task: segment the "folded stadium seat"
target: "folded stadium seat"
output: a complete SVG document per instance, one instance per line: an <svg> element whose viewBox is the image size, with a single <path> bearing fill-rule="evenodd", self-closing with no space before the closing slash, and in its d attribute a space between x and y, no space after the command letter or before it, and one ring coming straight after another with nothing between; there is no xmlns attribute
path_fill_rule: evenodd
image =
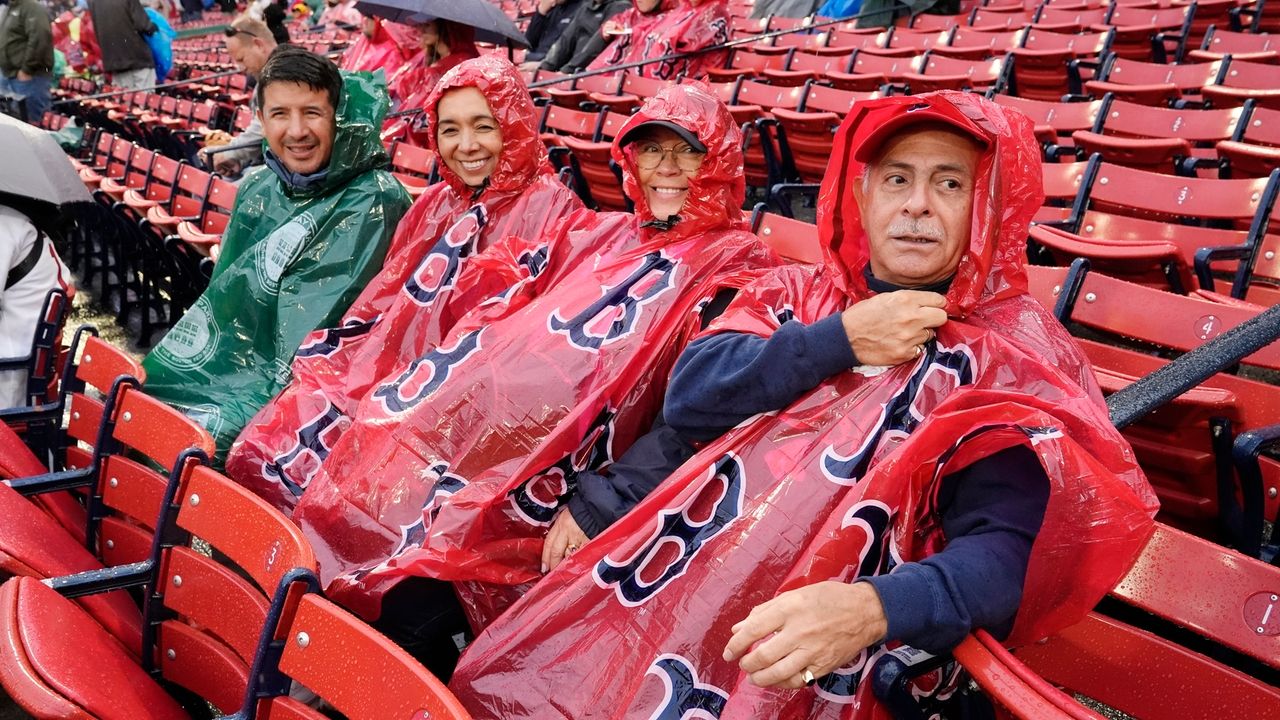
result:
<svg viewBox="0 0 1280 720"><path fill-rule="evenodd" d="M884 47L889 50L894 50L902 52L909 52L911 56L918 55L937 46L948 44L953 29L937 31L924 31L918 32L910 29L894 28L891 33Z"/></svg>
<svg viewBox="0 0 1280 720"><path fill-rule="evenodd" d="M126 317L134 310L140 311L139 345L148 346L157 327L170 325L176 321L198 294L198 289L184 282L186 274L167 244L167 237L176 234L178 224L184 221L197 221L201 218L213 176L183 163L168 202L150 207L136 225L138 232L127 235L126 239L136 243L137 247L130 260L134 263L135 297L127 298L127 306L122 305L120 315Z"/></svg>
<svg viewBox="0 0 1280 720"><path fill-rule="evenodd" d="M1058 4L1044 3L1033 16L1032 24L1035 29L1067 34L1079 33L1092 26L1104 23L1109 9L1109 5L1094 5L1090 7L1075 7L1059 8Z"/></svg>
<svg viewBox="0 0 1280 720"><path fill-rule="evenodd" d="M1194 17L1196 7L1194 3L1188 6L1164 8L1137 8L1114 4L1103 23L1094 24L1091 29L1101 31L1110 27L1116 32L1110 50L1127 59L1157 62L1180 62L1183 54Z"/></svg>
<svg viewBox="0 0 1280 720"><path fill-rule="evenodd" d="M245 702L251 667L264 634L272 633L282 616L294 616L303 593L316 586L314 553L298 528L262 500L203 464L189 452L160 489L165 508L161 523L171 542L159 544L147 561L127 569L119 580L146 584L148 630L139 662L55 589L29 578L14 578L0 587L0 678L9 697L38 718L192 718L166 690L162 682L184 689L227 715L236 712ZM67 594L94 590L93 577L78 576L57 581L54 586ZM193 538L200 538L214 550L213 558L193 547Z"/></svg>
<svg viewBox="0 0 1280 720"><path fill-rule="evenodd" d="M86 188L90 192L97 188L108 169L109 163L114 159L117 163L117 170L122 171L131 150L132 143L123 137L103 132L98 135L97 143L92 153L85 163L79 170L79 175Z"/></svg>
<svg viewBox="0 0 1280 720"><path fill-rule="evenodd" d="M1132 265L1135 249L1123 247L1125 243L1142 242L1160 245L1159 260L1141 273L1141 282L1156 282L1157 270L1177 293L1193 288L1186 280L1200 248L1223 248L1211 262L1237 262L1237 276L1247 275L1247 268L1240 258L1253 256L1253 250L1264 242L1268 219L1273 215L1280 183L1280 171L1271 179L1212 179L1179 177L1138 170L1103 162L1076 198L1069 219L1053 225L1090 241L1091 246L1119 245L1118 249ZM1052 244L1065 253L1072 252L1058 243ZM1044 238L1051 244L1056 238L1051 235Z"/></svg>
<svg viewBox="0 0 1280 720"><path fill-rule="evenodd" d="M823 256L815 225L767 211L767 203L758 203L753 210L751 218L751 231L782 257L788 260L804 263L822 263Z"/></svg>
<svg viewBox="0 0 1280 720"><path fill-rule="evenodd" d="M915 51L909 48L888 49L888 44L893 32L893 29L876 32L869 32L865 30L851 30L829 29L827 43L825 47L810 47L808 51L820 54L843 54L858 50L869 50L881 55L889 55L901 57L914 55Z"/></svg>
<svg viewBox="0 0 1280 720"><path fill-rule="evenodd" d="M286 693L292 682L305 687L348 720L383 720L387 718L430 718L440 720L470 720L470 715L447 687L403 650L351 614L316 593L302 595L290 619L276 630L275 639L281 649L279 656L259 666L262 691L250 690L258 698L255 717L259 720L326 720L331 715L303 704ZM266 692L267 685L278 689L274 692Z"/></svg>
<svg viewBox="0 0 1280 720"><path fill-rule="evenodd" d="M1197 278L1201 287L1229 295L1233 298L1247 301L1267 307L1280 304L1280 230L1280 209L1273 209L1268 232L1256 245L1244 244L1199 248L1194 261ZM1220 264L1225 261L1237 261L1237 266L1232 274L1220 276Z"/></svg>
<svg viewBox="0 0 1280 720"><path fill-rule="evenodd" d="M931 50L936 54L958 59L981 60L1001 56L1022 45L1029 28L1021 27L1009 30L987 31L958 27L951 34L947 44L936 46Z"/></svg>
<svg viewBox="0 0 1280 720"><path fill-rule="evenodd" d="M1035 9L1038 9L1039 3L1032 9L1026 8L1020 3L1002 7L998 6L983 6L975 7L968 17L966 25L975 30L989 31L1010 30L1022 28L1031 24Z"/></svg>
<svg viewBox="0 0 1280 720"><path fill-rule="evenodd" d="M1238 0L1178 0L1174 5L1179 6L1189 5L1192 1L1196 2L1196 10L1184 46L1189 50L1200 47L1202 42L1210 27L1216 26L1225 28L1229 27L1231 11L1240 6Z"/></svg>
<svg viewBox="0 0 1280 720"><path fill-rule="evenodd" d="M895 26L902 28L908 28L918 33L939 32L949 31L965 22L969 14L940 14L920 13L912 15L910 14L901 16L895 19Z"/></svg>
<svg viewBox="0 0 1280 720"><path fill-rule="evenodd" d="M1280 166L1280 110L1256 108L1237 129L1237 133L1229 140L1219 142L1216 147L1218 157L1225 161L1224 177L1265 177L1275 168Z"/></svg>
<svg viewBox="0 0 1280 720"><path fill-rule="evenodd" d="M778 124L777 135L780 156L789 157L799 180L806 183L820 183L830 157L830 147L836 129L855 102L879 97L879 92L867 93L841 90L809 82L797 111L776 108L772 113Z"/></svg>
<svg viewBox="0 0 1280 720"><path fill-rule="evenodd" d="M1101 159L1094 157L1089 160L1066 163L1042 163L1042 176L1045 195L1045 204L1036 214L1034 221L1040 223L1058 223L1069 219L1075 198L1079 197L1081 188L1089 183L1096 171Z"/></svg>
<svg viewBox="0 0 1280 720"><path fill-rule="evenodd" d="M587 102L591 94L596 93L606 96L614 96L618 94L621 84L621 78L616 76L602 75L596 75L576 79L569 85L564 84L549 86L544 90L554 104L573 109L581 109L582 103Z"/></svg>
<svg viewBox="0 0 1280 720"><path fill-rule="evenodd" d="M764 81L776 86L800 86L809 81L820 81L830 72L849 72L853 58L853 51L837 54L820 54L798 51L790 55L785 69L765 69L762 74Z"/></svg>
<svg viewBox="0 0 1280 720"><path fill-rule="evenodd" d="M120 188L130 167L130 161L139 145L119 136L113 144L103 169L100 173L95 173L89 177L97 181L91 186L83 173L81 177L91 194L97 193L101 187L104 181L110 181L111 187Z"/></svg>
<svg viewBox="0 0 1280 720"><path fill-rule="evenodd" d="M1149 63L1135 60L1127 60L1111 52L1104 58L1093 79L1084 83L1085 93L1096 98L1109 94L1118 99L1140 104L1161 107L1183 99L1198 101L1201 87L1220 81L1227 65L1221 61L1180 64Z"/></svg>
<svg viewBox="0 0 1280 720"><path fill-rule="evenodd" d="M1228 107L1239 106L1252 99L1257 106L1280 110L1280 87L1276 87L1276 65L1252 62L1238 61L1232 58L1220 83L1207 85L1202 88L1201 92L1206 101L1216 107Z"/></svg>
<svg viewBox="0 0 1280 720"><path fill-rule="evenodd" d="M747 46L754 51L760 54L793 49L797 52L804 52L819 53L826 50L832 34L826 30L810 34L799 33L775 36Z"/></svg>
<svg viewBox="0 0 1280 720"><path fill-rule="evenodd" d="M711 67L706 69L707 79L714 82L729 82L742 78L757 78L767 69L783 69L787 64L791 51L785 48L768 48L765 53L743 48L734 48L728 53L724 67L719 68Z"/></svg>
<svg viewBox="0 0 1280 720"><path fill-rule="evenodd" d="M138 562L150 554L156 515L160 510L165 478L152 467L169 471L180 453L191 447L212 453L213 443L207 431L175 410L141 393L134 379L115 380L104 404L97 442L89 468L12 480L8 486L0 486L0 498L6 520L0 531L0 569L9 574L47 578ZM81 603L131 654L138 655L143 629L137 609L128 594L120 591L86 597ZM22 496L79 487L85 490L90 521L83 544L79 542L52 517ZM70 405L92 408L92 403L77 394Z"/></svg>
<svg viewBox="0 0 1280 720"><path fill-rule="evenodd" d="M953 655L998 706L1019 717L1069 720L1101 719L1062 690L1095 700L1119 713L1155 719L1204 720L1221 717L1222 708L1230 707L1235 717L1268 718L1280 701L1280 691L1256 677L1276 668L1279 655L1271 617L1260 623L1274 593L1258 590L1280 584L1278 569L1158 523L1156 531L1128 574L1112 590L1104 605L1079 623L1041 642L1008 651L983 630L957 646Z"/></svg>
<svg viewBox="0 0 1280 720"><path fill-rule="evenodd" d="M583 140L569 135L562 138L563 145L570 150L572 167L579 181L578 186L579 193L588 205L600 211L631 211L633 205L623 190L621 170L613 160L611 153L612 141L630 116L605 110L602 114L595 140Z"/></svg>
<svg viewBox="0 0 1280 720"><path fill-rule="evenodd" d="M991 93L988 97L998 104L1017 109L1033 121L1035 136L1048 152L1052 151L1051 160L1063 154L1074 154L1071 134L1077 130L1088 130L1096 124L1099 113L1103 111L1107 103L1101 100L1068 103L1028 99L1007 94Z"/></svg>
<svg viewBox="0 0 1280 720"><path fill-rule="evenodd" d="M198 220L212 177L210 173L184 163L180 165L178 177L166 202L148 207L144 216L140 221L141 226L155 228L162 236L175 233L178 222Z"/></svg>
<svg viewBox="0 0 1280 720"><path fill-rule="evenodd" d="M199 220L179 222L176 237L203 257L208 257L211 247L220 242L233 209L238 186L216 176L212 181Z"/></svg>
<svg viewBox="0 0 1280 720"><path fill-rule="evenodd" d="M5 479L43 474L51 469L30 448L37 449L41 457L52 457L52 471L83 470L91 467L104 406L103 399L119 377L145 379L140 363L124 352L99 339L94 328L84 325L78 328L68 351L57 394L50 402L0 411L0 421L27 423L26 442L28 446L26 457L13 448L21 462L22 472L6 472ZM55 519L80 545L86 542L87 518L85 514L83 493L44 493L31 496L32 501Z"/></svg>
<svg viewBox="0 0 1280 720"><path fill-rule="evenodd" d="M903 78L913 95L942 90L959 90L981 92L992 90L998 93L1004 88L1006 65L1004 56L981 60L964 59L938 55L929 50L912 64L917 70L903 74Z"/></svg>
<svg viewBox="0 0 1280 720"><path fill-rule="evenodd" d="M763 187L795 177L794 165L778 142L776 129L778 122L772 113L779 110L796 110L805 92L803 87L776 86L743 78L738 81L734 98L737 106L760 108L760 115L749 125L744 127L744 163L749 185L763 178Z"/></svg>
<svg viewBox="0 0 1280 720"><path fill-rule="evenodd" d="M427 188L436 157L429 149L419 147L403 141L395 141L390 149L392 174L397 178L413 198L417 198Z"/></svg>
<svg viewBox="0 0 1280 720"><path fill-rule="evenodd" d="M835 88L848 91L869 92L881 90L888 84L901 84L907 74L915 71L918 60L914 53L911 57L895 56L887 56L861 49L854 52L852 63L847 72L830 71L824 76Z"/></svg>
<svg viewBox="0 0 1280 720"><path fill-rule="evenodd" d="M1116 99L1106 106L1092 129L1077 131L1072 135L1077 155L1100 154L1108 162L1151 171L1172 173L1182 169L1177 166L1183 159L1196 157L1211 159L1208 164L1217 176L1215 143L1233 138L1241 121L1246 121L1250 108L1202 109L1175 109L1147 106Z"/></svg>
<svg viewBox="0 0 1280 720"><path fill-rule="evenodd" d="M658 91L667 86L673 84L672 81L650 78L624 71L617 93L612 95L595 92L588 93L588 99L612 112L630 114L642 104L644 100L655 95Z"/></svg>
<svg viewBox="0 0 1280 720"><path fill-rule="evenodd" d="M1185 54L1188 61L1219 61L1229 55L1235 60L1274 64L1280 64L1280 37L1264 33L1260 34L1244 32L1237 32L1227 29L1225 25L1215 25L1208 28L1199 48L1190 50Z"/></svg>
<svg viewBox="0 0 1280 720"><path fill-rule="evenodd" d="M125 192L129 190L138 190L145 187L156 153L150 149L135 144L119 179L111 176L111 167L108 168L108 175L101 180L95 194L104 195L113 202L120 202Z"/></svg>
<svg viewBox="0 0 1280 720"><path fill-rule="evenodd" d="M1011 51L1013 65L1008 93L1023 98L1058 102L1066 94L1071 92L1071 84L1062 69L1075 60L1095 60L1108 51L1113 35L1113 30L1093 33L1069 34L1048 31L1033 26L1028 32L1022 46ZM1087 80L1091 77L1080 77L1081 81Z"/></svg>
<svg viewBox="0 0 1280 720"><path fill-rule="evenodd" d="M1261 547L1264 517L1273 517L1280 502L1258 485L1242 484L1231 468L1233 439L1237 434L1271 425L1280 412L1280 387L1264 382L1222 373L1123 430L1162 503L1159 519L1195 534L1231 544L1249 556L1257 556ZM1092 270L1028 267L1031 293L1048 306L1056 305L1055 313L1062 321L1087 329L1092 337L1106 337L1126 343L1126 347L1080 338L1105 394L1113 392L1169 363L1150 351L1186 352L1257 315L1256 311L1189 296L1181 296L1120 281ZM1280 361L1280 349L1272 346L1244 359L1243 364L1253 368L1274 369Z"/></svg>
<svg viewBox="0 0 1280 720"><path fill-rule="evenodd" d="M600 112L571 109L557 105L550 104L544 107L539 129L541 138L548 147L560 146L563 137L570 136L586 139L594 139L600 120Z"/></svg>
<svg viewBox="0 0 1280 720"><path fill-rule="evenodd" d="M37 409L48 408L51 414L59 396L60 379L65 350L62 343L66 320L76 291L73 287L68 290L55 286L46 292L24 354L0 358L0 371L25 371L26 377L21 397L16 405L0 409L0 422L21 433L45 457L50 446L52 418L49 414L34 413Z"/></svg>
<svg viewBox="0 0 1280 720"><path fill-rule="evenodd" d="M1232 10L1232 30L1247 30L1253 33L1280 33L1280 8L1274 0L1256 0L1256 2L1247 2Z"/></svg>

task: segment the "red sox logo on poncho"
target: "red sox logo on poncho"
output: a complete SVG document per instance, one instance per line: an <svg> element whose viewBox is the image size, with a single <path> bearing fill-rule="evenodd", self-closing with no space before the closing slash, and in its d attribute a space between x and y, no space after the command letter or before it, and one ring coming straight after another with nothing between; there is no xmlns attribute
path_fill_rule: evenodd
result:
<svg viewBox="0 0 1280 720"><path fill-rule="evenodd" d="M538 473L510 492L511 504L518 517L534 526L547 526L553 521L556 511L576 490L578 473L598 469L613 462L612 449L615 411L607 406L587 430L579 447L556 463Z"/></svg>
<svg viewBox="0 0 1280 720"><path fill-rule="evenodd" d="M452 288L465 261L475 249L475 240L486 225L488 218L485 206L478 204L471 207L443 233L431 249L423 258L404 286L405 292L418 304L429 307L441 292Z"/></svg>
<svg viewBox="0 0 1280 720"><path fill-rule="evenodd" d="M594 567L593 576L599 586L606 589L612 587L619 602L628 607L641 605L652 598L673 580L683 574L688 565L708 541L718 535L741 514L745 489L744 469L741 460L733 453L727 453L709 470L709 474L700 491L681 507L662 511L656 534L629 559L616 562L606 556Z"/></svg>
<svg viewBox="0 0 1280 720"><path fill-rule="evenodd" d="M658 250L645 255L637 268L618 285L604 288L602 296L582 311L567 320L561 317L561 308L556 308L548 318L548 327L554 333L564 334L572 345L593 352L635 332L643 307L673 288L678 261L674 261Z"/></svg>
<svg viewBox="0 0 1280 720"><path fill-rule="evenodd" d="M545 244L532 249L522 251L516 260L518 266L523 267L529 275L502 291L485 300L481 305L487 305L503 303L511 299L522 286L538 277L547 267L550 246Z"/></svg>
<svg viewBox="0 0 1280 720"><path fill-rule="evenodd" d="M719 718L730 697L725 691L714 686L699 683L696 670L687 658L674 654L664 654L657 658L646 673L658 676L663 682L665 691L663 701L657 710L650 716L649 720L692 720L696 718Z"/></svg>
<svg viewBox="0 0 1280 720"><path fill-rule="evenodd" d="M449 348L434 348L411 363L402 374L392 381L378 387L372 394L388 413L402 413L412 409L437 390L449 379L456 368L481 349L481 337L484 327L465 335Z"/></svg>
<svg viewBox="0 0 1280 720"><path fill-rule="evenodd" d="M356 318L347 319L341 327L324 329L311 333L297 351L296 356L300 358L320 356L330 356L349 341L368 334L379 320L379 315L367 321Z"/></svg>
<svg viewBox="0 0 1280 720"><path fill-rule="evenodd" d="M435 475L436 479L422 504L421 511L415 521L400 527L401 538L397 546L387 559L375 566L358 569L352 573L352 578L358 581L366 576L387 570L393 560L411 549L422 547L432 524L438 515L445 501L450 497L466 487L467 482L464 478L449 472L449 463L438 461L431 464L428 470L429 475Z"/></svg>
<svg viewBox="0 0 1280 720"><path fill-rule="evenodd" d="M296 431L296 441L292 447L263 464L263 475L280 483L295 496L301 496L311 480L331 451L333 446L329 440L337 441L331 429L341 429L341 421L344 417L332 402L326 402L325 409L306 423Z"/></svg>

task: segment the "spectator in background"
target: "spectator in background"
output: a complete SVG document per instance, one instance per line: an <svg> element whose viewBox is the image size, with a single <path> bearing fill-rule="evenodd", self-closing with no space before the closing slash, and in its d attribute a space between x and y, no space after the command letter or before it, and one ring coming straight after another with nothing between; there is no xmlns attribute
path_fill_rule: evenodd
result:
<svg viewBox="0 0 1280 720"><path fill-rule="evenodd" d="M362 17L355 7L356 0L325 0L324 10L316 15L315 26L337 26L353 29L360 27Z"/></svg>
<svg viewBox="0 0 1280 720"><path fill-rule="evenodd" d="M417 27L387 21L371 16L362 20L361 33L343 55L341 66L344 71L372 71L382 69L387 76L408 62L419 49L419 33Z"/></svg>
<svg viewBox="0 0 1280 720"><path fill-rule="evenodd" d="M600 28L608 20L631 7L630 0L586 0L579 7L572 20L551 46L538 68L546 70L570 73L579 72L594 60L613 38L603 35Z"/></svg>
<svg viewBox="0 0 1280 720"><path fill-rule="evenodd" d="M200 20L204 9L202 0L181 0L180 7L181 5L180 22L184 23L192 21Z"/></svg>
<svg viewBox="0 0 1280 720"><path fill-rule="evenodd" d="M726 42L729 38L729 14L726 0L633 0L633 8L621 14L602 27L603 34L616 36L611 45L591 62L588 69L601 70L629 63L652 59L675 53L686 53ZM627 69L632 73L646 77L672 79L682 76L697 78L704 74L705 68L722 65L727 51L720 50L651 63Z"/></svg>
<svg viewBox="0 0 1280 720"><path fill-rule="evenodd" d="M176 33L165 17L166 7L166 0L145 0L144 9L148 17L156 27L158 31L146 37L155 65L157 82L163 82L168 76L173 66L172 43L176 37Z"/></svg>
<svg viewBox="0 0 1280 720"><path fill-rule="evenodd" d="M48 238L35 224L44 217L31 206L43 204L7 196L0 196L0 357L21 357L30 351L34 334L47 293L56 287L70 288L70 275ZM26 371L11 371L0 374L0 407L11 407L26 404ZM55 211L49 206L50 216Z"/></svg>
<svg viewBox="0 0 1280 720"><path fill-rule="evenodd" d="M111 82L116 88L132 90L148 89L156 84L155 66L150 48L145 37L158 31L155 24L149 19L138 0L90 0L89 8L102 56L103 70L111 75Z"/></svg>
<svg viewBox="0 0 1280 720"><path fill-rule="evenodd" d="M0 5L7 5L7 11L0 22L0 89L24 98L26 106L26 121L37 123L50 106L50 87L53 64L53 48L51 22L47 11L34 0L0 0Z"/></svg>
<svg viewBox="0 0 1280 720"><path fill-rule="evenodd" d="M147 392L187 412L214 433L221 457L245 423L284 386L293 357L304 337L316 328L333 326L381 267L393 232L410 204L406 191L385 168L390 161L377 135L388 102L382 86L366 74L343 75L330 60L295 46L280 46L261 70L257 93L258 113L269 148L265 154L267 167L249 175L241 185L222 242L222 250L206 291L144 360Z"/></svg>
<svg viewBox="0 0 1280 720"><path fill-rule="evenodd" d="M249 126L237 136L211 135L206 141L206 148L201 151L205 158L212 161L214 170L225 177L238 177L244 168L261 161L263 132L257 106L257 94L250 98L250 106L254 113ZM259 77L265 64L277 45L272 33L264 23L247 15L242 15L231 23L224 32L226 36L225 43L227 50L237 67L256 81ZM229 143L239 145L252 144L240 149L214 153L207 152Z"/></svg>
<svg viewBox="0 0 1280 720"><path fill-rule="evenodd" d="M530 49L526 55L527 69L531 69L546 56L552 46L573 21L579 8L583 5L584 0L539 0L536 10L525 31L525 35L530 45Z"/></svg>
<svg viewBox="0 0 1280 720"><path fill-rule="evenodd" d="M388 87L394 109L400 111L421 109L440 78L449 70L466 60L477 57L479 53L474 44L474 28L440 19L427 19L418 26L420 34L420 52L388 79ZM420 113L388 119L383 129L384 143L396 139L409 139L419 146L426 147L430 141L424 124L425 116Z"/></svg>

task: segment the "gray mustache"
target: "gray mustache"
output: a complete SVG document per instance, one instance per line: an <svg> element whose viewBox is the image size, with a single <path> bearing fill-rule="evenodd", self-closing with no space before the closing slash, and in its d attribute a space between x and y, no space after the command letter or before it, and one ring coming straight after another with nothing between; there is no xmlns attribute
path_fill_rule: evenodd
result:
<svg viewBox="0 0 1280 720"><path fill-rule="evenodd" d="M909 236L924 238L931 240L941 241L945 238L942 229L936 225L919 221L897 220L890 225L887 231L888 236L892 237Z"/></svg>

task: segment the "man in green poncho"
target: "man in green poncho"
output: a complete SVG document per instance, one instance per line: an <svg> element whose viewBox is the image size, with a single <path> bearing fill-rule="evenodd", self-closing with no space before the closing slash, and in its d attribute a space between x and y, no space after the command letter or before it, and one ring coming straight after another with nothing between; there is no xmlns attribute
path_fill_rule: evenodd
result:
<svg viewBox="0 0 1280 720"><path fill-rule="evenodd" d="M315 328L332 326L380 268L393 231L411 202L400 183L384 169L389 160L378 136L389 101L383 87L366 74L342 75L332 61L294 46L282 46L272 53L261 73L256 100L268 148L263 152L267 165L242 181L209 288L144 360L147 392L177 407L204 424L217 438L219 462L242 427L287 382L291 359L305 336Z"/></svg>

